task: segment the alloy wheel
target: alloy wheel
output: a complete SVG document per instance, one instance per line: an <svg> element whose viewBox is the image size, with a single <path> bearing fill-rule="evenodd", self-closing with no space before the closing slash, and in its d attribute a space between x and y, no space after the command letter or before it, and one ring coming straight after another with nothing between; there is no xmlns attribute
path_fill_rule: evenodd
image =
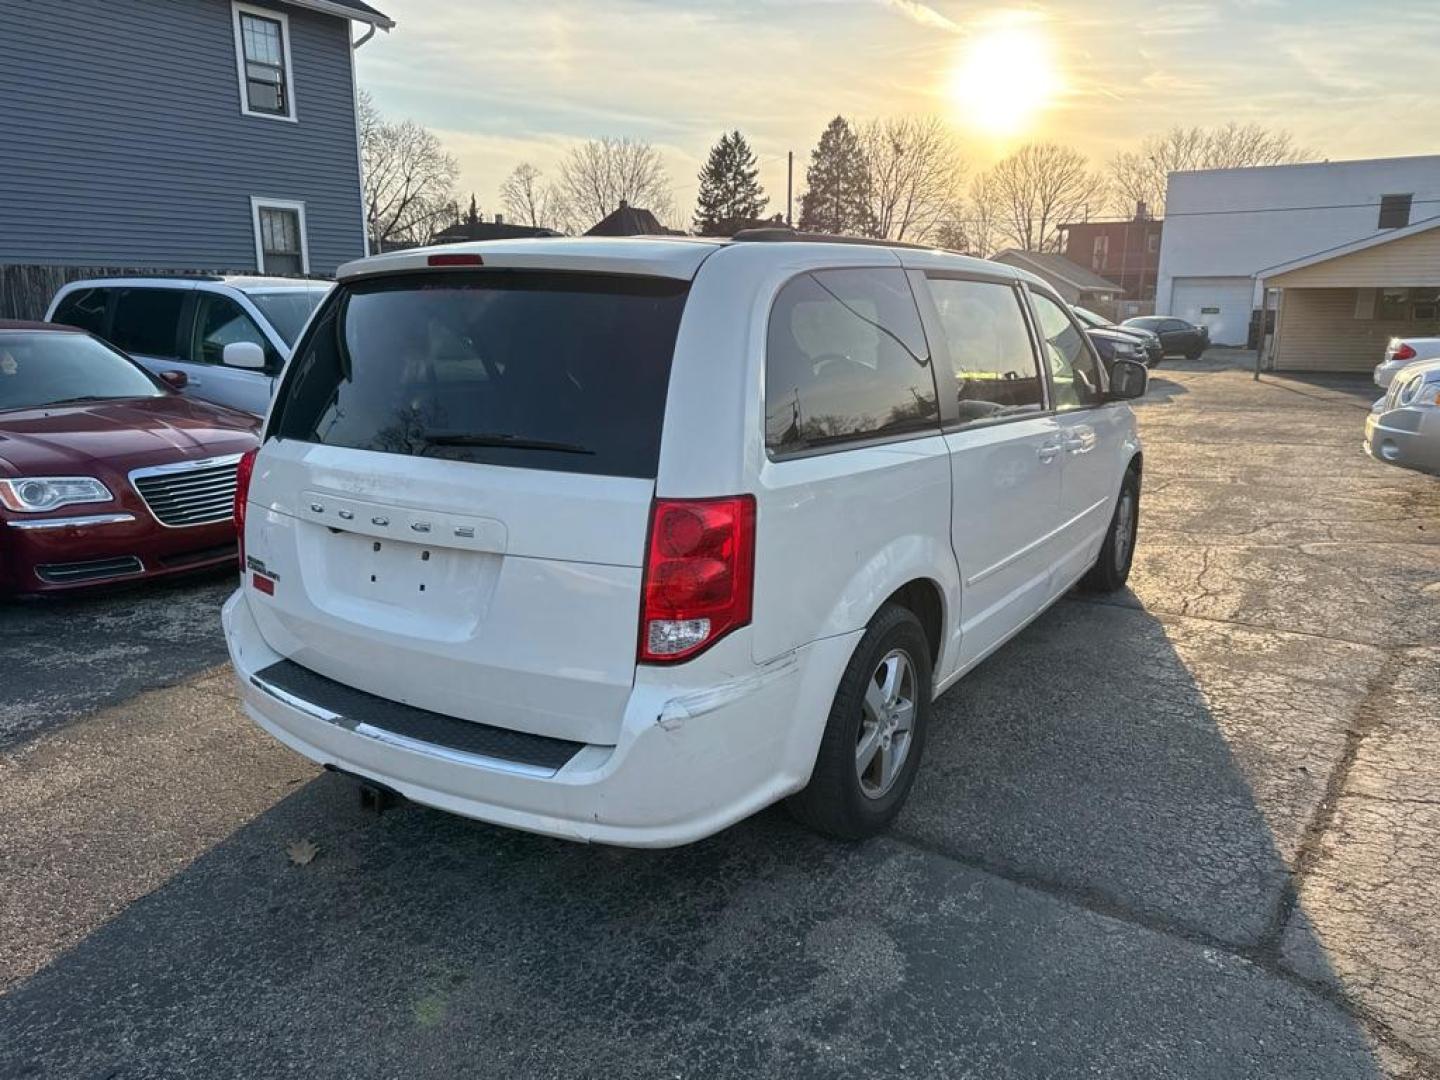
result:
<svg viewBox="0 0 1440 1080"><path fill-rule="evenodd" d="M1116 513L1113 552L1115 570L1123 574L1128 565L1135 534L1135 500L1133 494L1127 490L1122 493Z"/></svg>
<svg viewBox="0 0 1440 1080"><path fill-rule="evenodd" d="M894 649L882 659L867 684L862 709L862 721L855 753L855 766L862 793L868 798L879 799L889 792L900 775L912 743L916 707L915 696L916 677L913 663L904 649Z"/></svg>

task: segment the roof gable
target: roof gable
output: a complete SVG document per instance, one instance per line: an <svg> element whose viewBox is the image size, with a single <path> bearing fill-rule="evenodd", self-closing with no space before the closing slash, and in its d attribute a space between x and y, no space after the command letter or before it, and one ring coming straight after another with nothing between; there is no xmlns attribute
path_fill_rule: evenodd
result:
<svg viewBox="0 0 1440 1080"><path fill-rule="evenodd" d="M1320 265L1355 256L1394 244L1406 245L1412 238L1425 236L1440 228L1440 215L1413 223L1407 227L1377 233L1291 261L1262 269L1255 276L1280 285L1275 279ZM1417 281L1408 284L1424 284Z"/></svg>
<svg viewBox="0 0 1440 1080"><path fill-rule="evenodd" d="M1059 280L1081 291L1105 291L1119 294L1124 291L1120 285L1057 253L1025 251L1020 249L1007 249L992 257L996 261L1020 266L1046 278Z"/></svg>
<svg viewBox="0 0 1440 1080"><path fill-rule="evenodd" d="M671 235L672 232L664 227L650 210L633 207L622 201L619 207L587 231L586 236L648 236Z"/></svg>

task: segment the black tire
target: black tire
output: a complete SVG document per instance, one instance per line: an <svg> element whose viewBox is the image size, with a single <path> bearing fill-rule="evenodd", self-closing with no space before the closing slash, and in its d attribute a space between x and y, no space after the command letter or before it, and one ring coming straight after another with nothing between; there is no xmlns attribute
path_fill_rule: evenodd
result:
<svg viewBox="0 0 1440 1080"><path fill-rule="evenodd" d="M1140 478L1133 466L1125 474L1110 525L1095 564L1080 581L1080 589L1091 592L1115 592L1124 587L1132 564L1140 517ZM1121 523L1128 513L1128 525Z"/></svg>
<svg viewBox="0 0 1440 1080"><path fill-rule="evenodd" d="M884 606L870 623L840 681L808 786L787 800L787 808L798 821L819 832L839 839L858 840L883 832L894 819L908 795L922 756L931 710L933 689L930 646L920 622L910 610L893 604ZM873 706L866 706L867 691L884 689L876 677L895 654L903 654L912 678L908 699L913 706L909 736L889 783L882 786L883 754L899 747L899 729L885 739L883 749L876 749L863 776L856 760L861 738L883 737L876 729L892 722L872 720Z"/></svg>

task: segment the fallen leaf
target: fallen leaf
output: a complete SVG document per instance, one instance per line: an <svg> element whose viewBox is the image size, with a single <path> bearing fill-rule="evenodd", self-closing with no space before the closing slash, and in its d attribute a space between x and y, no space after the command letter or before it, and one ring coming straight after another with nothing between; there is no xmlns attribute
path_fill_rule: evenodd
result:
<svg viewBox="0 0 1440 1080"><path fill-rule="evenodd" d="M299 866L306 866L315 859L319 852L318 846L308 839L302 839L291 843L286 850L292 863Z"/></svg>

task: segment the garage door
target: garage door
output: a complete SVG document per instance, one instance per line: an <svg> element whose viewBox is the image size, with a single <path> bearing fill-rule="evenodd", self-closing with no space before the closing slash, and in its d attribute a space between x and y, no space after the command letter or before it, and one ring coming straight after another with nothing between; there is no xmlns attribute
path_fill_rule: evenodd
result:
<svg viewBox="0 0 1440 1080"><path fill-rule="evenodd" d="M1217 344L1242 346L1246 344L1252 309L1253 283L1250 278L1178 278L1174 281L1169 314L1209 328L1211 341Z"/></svg>

